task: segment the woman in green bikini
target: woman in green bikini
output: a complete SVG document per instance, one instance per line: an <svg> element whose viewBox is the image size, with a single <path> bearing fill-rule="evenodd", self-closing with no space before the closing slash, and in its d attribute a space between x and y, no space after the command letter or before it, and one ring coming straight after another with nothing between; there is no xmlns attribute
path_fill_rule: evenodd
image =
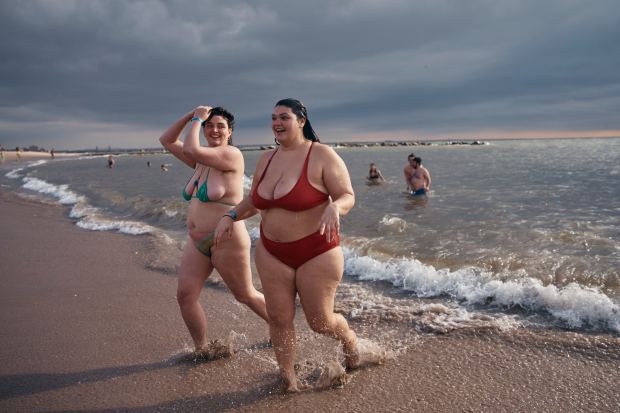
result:
<svg viewBox="0 0 620 413"><path fill-rule="evenodd" d="M238 301L245 304L263 319L267 320L264 296L253 287L250 265L250 238L242 221L234 223L233 242L213 247L213 232L218 221L226 212L243 199L243 188L244 159L239 149L230 144L234 125L234 116L221 107L200 106L181 117L160 136L160 143L177 158L195 171L182 191L183 197L190 202L187 214L187 225L190 238L184 249L178 279L177 299L184 320L194 342L196 356L207 354L206 316L198 300L204 283L215 268ZM199 134L202 128L208 145L204 147L200 145ZM181 142L180 137L189 121L185 141Z"/></svg>

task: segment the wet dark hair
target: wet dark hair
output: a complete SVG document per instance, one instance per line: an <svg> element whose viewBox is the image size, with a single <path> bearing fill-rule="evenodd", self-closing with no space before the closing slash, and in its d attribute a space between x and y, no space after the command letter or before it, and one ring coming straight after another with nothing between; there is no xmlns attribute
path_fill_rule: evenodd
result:
<svg viewBox="0 0 620 413"><path fill-rule="evenodd" d="M408 155L408 160L412 159L413 157L415 160L415 155L416 154L412 153Z"/></svg>
<svg viewBox="0 0 620 413"><path fill-rule="evenodd" d="M417 164L420 165L422 164L422 160L421 157L416 157L414 158Z"/></svg>
<svg viewBox="0 0 620 413"><path fill-rule="evenodd" d="M232 131L234 130L234 126L235 120L233 115L228 111L222 107L217 106L211 109L210 113L206 120L202 124L203 129L207 122L215 116L221 116L226 119L228 126L231 131L231 135L229 138L228 142L231 146L233 144L232 139Z"/></svg>
<svg viewBox="0 0 620 413"><path fill-rule="evenodd" d="M303 127L303 134L306 139L315 142L320 142L318 136L312 127L308 118L307 110L301 101L291 98L286 98L288 99L283 99L277 102L275 106L284 106L290 108L294 114L298 117L305 119L305 123Z"/></svg>

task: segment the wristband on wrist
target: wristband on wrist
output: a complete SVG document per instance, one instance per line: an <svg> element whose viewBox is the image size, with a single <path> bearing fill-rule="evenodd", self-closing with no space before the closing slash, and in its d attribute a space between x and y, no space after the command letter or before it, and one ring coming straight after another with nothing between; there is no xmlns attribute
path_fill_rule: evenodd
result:
<svg viewBox="0 0 620 413"><path fill-rule="evenodd" d="M197 117L193 117L190 122L192 122L196 120L198 120L202 122L203 120L201 118Z"/></svg>
<svg viewBox="0 0 620 413"><path fill-rule="evenodd" d="M230 210L223 215L223 216L227 216L231 218L233 222L234 221L237 221L238 217L238 216L235 210Z"/></svg>

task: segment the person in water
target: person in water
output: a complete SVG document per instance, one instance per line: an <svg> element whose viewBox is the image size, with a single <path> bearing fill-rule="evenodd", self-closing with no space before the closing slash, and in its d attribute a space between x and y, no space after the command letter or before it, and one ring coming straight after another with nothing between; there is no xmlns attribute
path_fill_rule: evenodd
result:
<svg viewBox="0 0 620 413"><path fill-rule="evenodd" d="M115 164L115 160L114 160L112 155L109 155L107 159L107 164L108 168L113 168Z"/></svg>
<svg viewBox="0 0 620 413"><path fill-rule="evenodd" d="M385 182L385 180L380 170L377 168L375 163L371 163L369 168L369 172L367 178L367 182L370 184L379 184Z"/></svg>
<svg viewBox="0 0 620 413"><path fill-rule="evenodd" d="M294 369L296 341L294 321L298 294L307 321L312 330L339 340L343 346L347 368L359 367L360 359L357 336L342 315L334 313L334 302L336 290L343 275L344 261L339 239L340 226L339 217L349 212L356 201L345 162L328 146L321 144L309 121L306 107L297 99L283 99L276 103L272 116L272 128L278 148L265 152L257 163L250 194L222 217L216 230L216 245L227 245L237 223L261 211L260 239L256 247L255 260L265 295L272 343L286 391L300 391L300 386Z"/></svg>
<svg viewBox="0 0 620 413"><path fill-rule="evenodd" d="M187 223L189 239L184 249L178 277L177 299L181 313L194 343L196 356L208 355L207 327L206 316L199 302L199 297L204 283L215 268L238 301L245 304L263 319L268 320L264 296L253 287L250 263L250 238L243 221L231 224L229 241L218 246L213 245L213 232L218 221L226 211L236 206L243 197L244 160L240 150L231 144L235 116L223 108L219 107L200 106L185 114L170 126L160 137L161 144L177 158L193 169L193 174L182 189L182 196L188 202ZM200 146L199 135L202 128L208 146ZM179 138L189 122L184 143Z"/></svg>
<svg viewBox="0 0 620 413"><path fill-rule="evenodd" d="M430 173L422 164L422 158L416 157L413 153L408 156L408 163L404 169L404 174L407 187L407 190L411 195L416 196L426 195L430 190L431 182L432 182Z"/></svg>

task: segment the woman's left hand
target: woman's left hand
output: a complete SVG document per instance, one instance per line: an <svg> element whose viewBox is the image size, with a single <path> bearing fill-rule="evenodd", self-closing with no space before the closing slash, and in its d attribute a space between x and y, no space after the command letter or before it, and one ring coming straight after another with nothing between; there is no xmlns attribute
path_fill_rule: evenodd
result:
<svg viewBox="0 0 620 413"><path fill-rule="evenodd" d="M339 219L339 211L337 206L334 202L330 201L326 207L321 217L319 229L319 233L326 236L326 239L329 244L339 233L340 228Z"/></svg>
<svg viewBox="0 0 620 413"><path fill-rule="evenodd" d="M217 247L223 241L230 239L232 236L234 223L231 217L226 215L221 217L214 231L214 245Z"/></svg>

